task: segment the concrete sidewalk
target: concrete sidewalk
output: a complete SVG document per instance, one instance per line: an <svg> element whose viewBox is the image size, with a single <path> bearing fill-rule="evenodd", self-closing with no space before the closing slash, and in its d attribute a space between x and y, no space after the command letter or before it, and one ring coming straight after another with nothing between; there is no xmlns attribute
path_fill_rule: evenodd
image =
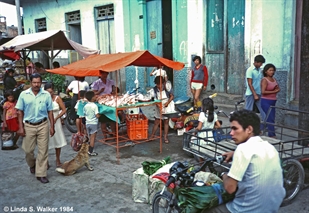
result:
<svg viewBox="0 0 309 213"><path fill-rule="evenodd" d="M94 171L88 171L85 166L72 176L63 176L55 171L55 152L53 149L49 150L49 160L51 167L48 171L48 178L50 182L46 184L40 183L30 171L25 161L23 149L21 148L14 150L1 150L0 158L1 162L0 171L0 177L2 184L0 192L0 213L8 206L10 212L21 212L26 209L28 213L32 208L36 212L40 212L40 208L45 208L46 212L88 212L121 213L131 213L136 212L143 213L151 212L150 205L144 204L134 203L132 199L132 174L144 161L161 160L167 156L170 156L172 161L194 160L188 159L182 148L182 136L177 136L175 130L170 130L169 136L170 144L163 144L162 153L159 153L159 140L149 142L132 146L125 147L120 149L120 164L117 164L116 149L98 142L95 145L95 150L100 155L90 158L90 164L94 167ZM61 150L61 162L71 160L76 154L68 144ZM66 137L69 145L71 138L71 133L64 128ZM21 147L22 139L17 143ZM152 124L150 123L149 133L151 130ZM99 133L96 139L101 139Z"/></svg>
<svg viewBox="0 0 309 213"><path fill-rule="evenodd" d="M143 161L161 160L167 156L170 156L172 161L185 161L194 162L193 158L188 158L182 148L182 136L177 136L175 130L170 130L169 135L170 144L163 144L163 151L159 154L159 140L136 145L132 147L130 146L120 149L120 164L117 164L116 149L98 142L95 145L95 150L100 155L90 158L90 164L94 167L94 171L88 171L85 166L72 176L63 176L55 171L55 150L49 150L49 160L51 167L48 171L48 177L50 181L48 184L41 184L30 172L24 158L24 151L20 148L10 151L0 150L0 178L1 182L0 195L0 212L59 212L96 213L100 212L105 213L151 213L151 206L147 204L142 204L133 202L132 197L132 173L141 166ZM76 154L68 144L62 149L61 156L62 162L72 159ZM64 128L67 140L69 145L71 134ZM227 118L219 118L223 120L224 125L229 125ZM281 213L290 212L291 206L289 206L287 211L279 209ZM151 131L151 122L149 125L149 131ZM21 139L18 144L21 148ZM300 208L297 205L294 209ZM99 134L97 139L101 139Z"/></svg>

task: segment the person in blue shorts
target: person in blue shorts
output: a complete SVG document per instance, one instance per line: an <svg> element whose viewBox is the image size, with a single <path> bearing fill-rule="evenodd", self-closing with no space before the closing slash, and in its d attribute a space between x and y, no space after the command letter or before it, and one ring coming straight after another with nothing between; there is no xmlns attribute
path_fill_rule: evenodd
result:
<svg viewBox="0 0 309 213"><path fill-rule="evenodd" d="M88 101L85 97L86 90L80 90L79 93L79 99L76 104L75 107L76 113L77 111L78 118L76 119L77 133L78 134L87 134L85 126L86 125L85 121L84 111L84 107L88 102Z"/></svg>
<svg viewBox="0 0 309 213"><path fill-rule="evenodd" d="M98 128L98 119L100 116L99 112L98 111L98 106L93 102L95 102L97 97L93 91L87 91L85 95L85 96L88 101L88 102L84 107L84 114L86 121L86 127L89 139L90 139L89 151L88 152L89 156L94 156L98 155L97 153L93 151L94 147L95 139L97 134Z"/></svg>

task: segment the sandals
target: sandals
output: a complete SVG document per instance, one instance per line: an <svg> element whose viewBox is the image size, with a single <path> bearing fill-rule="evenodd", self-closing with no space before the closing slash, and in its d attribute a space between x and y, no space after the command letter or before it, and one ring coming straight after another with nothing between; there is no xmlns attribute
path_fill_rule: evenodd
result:
<svg viewBox="0 0 309 213"><path fill-rule="evenodd" d="M88 155L91 156L97 156L98 154L99 153L93 152L89 152L88 150Z"/></svg>
<svg viewBox="0 0 309 213"><path fill-rule="evenodd" d="M153 135L149 137L148 136L148 140L153 140L157 139L157 137Z"/></svg>
<svg viewBox="0 0 309 213"><path fill-rule="evenodd" d="M163 143L168 144L169 142L169 140L167 139L163 141L165 142Z"/></svg>

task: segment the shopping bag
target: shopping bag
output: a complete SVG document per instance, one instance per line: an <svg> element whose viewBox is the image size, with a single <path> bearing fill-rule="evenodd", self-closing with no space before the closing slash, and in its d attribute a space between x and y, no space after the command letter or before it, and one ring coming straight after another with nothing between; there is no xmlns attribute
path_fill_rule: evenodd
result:
<svg viewBox="0 0 309 213"><path fill-rule="evenodd" d="M1 134L1 148L3 149L8 147L12 147L13 145L13 139L14 135L13 132L11 132L3 130Z"/></svg>
<svg viewBox="0 0 309 213"><path fill-rule="evenodd" d="M142 167L133 172L132 185L132 197L134 202L141 203L148 203L149 201L149 195L148 191L149 177L144 171Z"/></svg>
<svg viewBox="0 0 309 213"><path fill-rule="evenodd" d="M88 137L86 135L82 134L76 134L78 133L72 135L71 143L70 144L73 150L77 152L79 151L81 147L83 142L87 142L88 141Z"/></svg>

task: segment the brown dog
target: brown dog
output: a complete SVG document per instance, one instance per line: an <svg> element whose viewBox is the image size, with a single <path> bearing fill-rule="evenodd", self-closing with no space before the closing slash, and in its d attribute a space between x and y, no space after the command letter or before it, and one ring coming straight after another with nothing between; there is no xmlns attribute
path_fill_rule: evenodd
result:
<svg viewBox="0 0 309 213"><path fill-rule="evenodd" d="M93 168L90 166L89 161L89 157L88 152L89 144L88 142L84 142L82 145L80 150L75 157L75 158L69 161L67 161L60 167L62 168L56 168L56 171L67 176L72 175L79 169L84 166L85 166L89 169L87 170L93 171Z"/></svg>

